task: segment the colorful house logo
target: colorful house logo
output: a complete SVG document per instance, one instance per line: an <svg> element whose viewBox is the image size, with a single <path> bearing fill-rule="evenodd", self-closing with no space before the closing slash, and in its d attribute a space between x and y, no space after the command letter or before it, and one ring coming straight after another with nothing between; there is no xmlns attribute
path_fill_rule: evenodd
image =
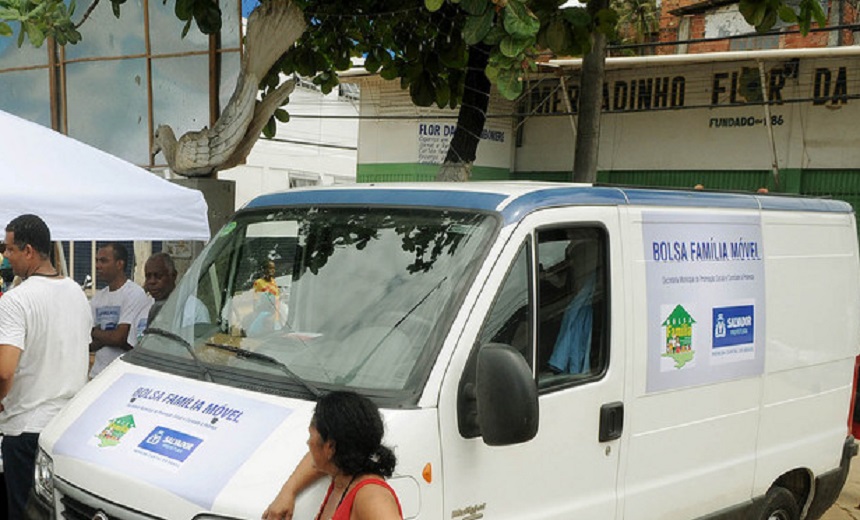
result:
<svg viewBox="0 0 860 520"><path fill-rule="evenodd" d="M661 356L671 358L675 361L675 368L679 369L694 359L695 352L692 348L692 338L693 330L692 325L696 322L683 306L679 304L673 310L661 325L665 330L665 351Z"/></svg>
<svg viewBox="0 0 860 520"><path fill-rule="evenodd" d="M109 423L96 437L100 440L99 447L110 447L118 445L123 436L131 429L135 427L133 416L129 414L118 418L111 419Z"/></svg>

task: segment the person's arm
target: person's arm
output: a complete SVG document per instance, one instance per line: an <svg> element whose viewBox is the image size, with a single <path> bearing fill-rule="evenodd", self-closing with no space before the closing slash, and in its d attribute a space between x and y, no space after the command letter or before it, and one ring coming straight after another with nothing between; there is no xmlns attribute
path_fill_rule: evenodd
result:
<svg viewBox="0 0 860 520"><path fill-rule="evenodd" d="M90 348L92 352L104 346L113 346L120 347L128 351L132 348L128 343L128 336L130 328L130 323L119 323L115 329L111 330L102 330L96 326L92 330L92 342Z"/></svg>
<svg viewBox="0 0 860 520"><path fill-rule="evenodd" d="M284 484L276 497L263 513L261 518L265 520L288 520L292 519L296 498L299 493L324 476L324 473L316 470L313 466L310 453L306 453L293 472Z"/></svg>
<svg viewBox="0 0 860 520"><path fill-rule="evenodd" d="M392 492L385 488L379 485L366 485L359 490L356 495L352 511L355 517L359 520L402 520L402 516L396 500Z"/></svg>
<svg viewBox="0 0 860 520"><path fill-rule="evenodd" d="M15 372L19 362L21 353L21 349L12 345L4 344L0 346L0 401L2 401L8 394L12 387ZM0 402L0 411L4 409L2 402Z"/></svg>

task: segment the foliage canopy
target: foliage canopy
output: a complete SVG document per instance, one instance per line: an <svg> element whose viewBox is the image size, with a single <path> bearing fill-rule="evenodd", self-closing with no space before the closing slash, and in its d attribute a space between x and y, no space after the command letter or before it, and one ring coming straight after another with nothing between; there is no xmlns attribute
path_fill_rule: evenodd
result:
<svg viewBox="0 0 860 520"><path fill-rule="evenodd" d="M457 108L463 98L469 50L480 44L491 50L485 74L504 97L515 100L522 92L524 74L536 69L536 61L542 49L564 56L582 55L590 51L593 33L613 34L619 16L614 8L591 10L584 6L561 7L566 0L292 0L302 9L309 28L293 48L282 56L260 84L264 95L280 84L280 74L298 74L311 78L326 94L339 83L338 72L350 68L352 57L365 56L365 69L388 80L399 80L416 105ZM74 24L75 0L67 5L64 0L0 0L0 35L12 36L17 22L19 47L27 38L37 48L50 36L60 45L77 43L82 37L78 29L83 20ZM783 0L741 0L739 8L746 20L760 31L768 31L779 20L798 24L804 34L814 21L824 26L826 18L818 0L800 0L795 10ZM185 22L183 36L194 22L205 35L215 33L221 29L221 12L217 2L210 0L175 0L175 16ZM275 119L286 121L289 116L280 108L264 130L264 134L274 135ZM119 18L125 0L109 0L113 13ZM291 0L261 0L266 3Z"/></svg>

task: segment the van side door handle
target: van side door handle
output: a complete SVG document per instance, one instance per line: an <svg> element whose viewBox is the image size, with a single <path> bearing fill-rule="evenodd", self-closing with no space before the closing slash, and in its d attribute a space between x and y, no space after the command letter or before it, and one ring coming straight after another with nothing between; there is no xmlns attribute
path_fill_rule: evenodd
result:
<svg viewBox="0 0 860 520"><path fill-rule="evenodd" d="M624 406L622 402L615 402L603 404L600 409L599 442L606 442L620 438L623 430L624 414Z"/></svg>

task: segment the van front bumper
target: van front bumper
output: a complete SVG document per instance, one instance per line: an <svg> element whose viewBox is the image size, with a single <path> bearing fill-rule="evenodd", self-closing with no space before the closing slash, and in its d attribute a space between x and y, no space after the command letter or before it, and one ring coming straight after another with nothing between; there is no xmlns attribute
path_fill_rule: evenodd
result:
<svg viewBox="0 0 860 520"><path fill-rule="evenodd" d="M25 512L25 517L29 520L54 520L55 518L54 511L51 504L48 503L38 496L33 489L30 489L29 495Z"/></svg>

